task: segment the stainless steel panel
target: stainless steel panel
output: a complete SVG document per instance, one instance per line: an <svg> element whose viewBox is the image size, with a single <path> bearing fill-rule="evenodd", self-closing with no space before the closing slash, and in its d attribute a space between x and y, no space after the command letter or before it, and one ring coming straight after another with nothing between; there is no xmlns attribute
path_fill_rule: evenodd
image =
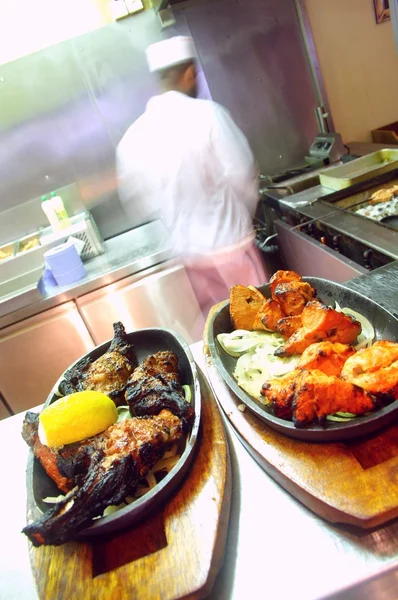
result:
<svg viewBox="0 0 398 600"><path fill-rule="evenodd" d="M51 388L65 369L75 360L93 348L94 344L73 302L70 302L2 330L0 336L0 371L1 391L10 408L16 413L44 402Z"/></svg>
<svg viewBox="0 0 398 600"><path fill-rule="evenodd" d="M211 3L188 8L183 11L197 47L200 59L213 99L226 106L248 137L263 172L274 172L301 162L317 132L314 109L319 104L313 88L294 3L290 0L251 0L237 1L221 0Z"/></svg>
<svg viewBox="0 0 398 600"><path fill-rule="evenodd" d="M317 130L313 109L317 105L293 0L252 0L238 1L216 0L210 3L190 6L176 13L176 25L162 30L153 10L147 11L74 39L0 66L0 189L1 211L8 211L0 221L0 243L20 235L46 224L39 199L42 194L61 188L72 215L89 208L106 239L137 225L125 216L117 194L114 159L115 148L129 125L144 111L147 100L157 91L154 79L147 71L144 49L149 43L180 33L193 35L204 71L201 75L201 96L214 98L227 106L248 137L262 168L269 172L293 165L305 155Z"/></svg>
<svg viewBox="0 0 398 600"><path fill-rule="evenodd" d="M293 270L304 276L322 277L337 282L345 282L360 275L367 273L366 269L302 233L293 229L280 220L276 220L274 223L276 233L278 234L279 244L286 268Z"/></svg>
<svg viewBox="0 0 398 600"><path fill-rule="evenodd" d="M123 322L127 330L149 327L166 327L174 330L178 333L189 343L197 341L202 338L204 322L199 306L184 268L178 264L144 278L139 275L78 298L76 302L79 309L96 344L100 344L110 338L112 334L112 323L119 320Z"/></svg>
<svg viewBox="0 0 398 600"><path fill-rule="evenodd" d="M40 195L76 183L84 208L98 208L98 213L102 218L101 229L104 236L108 237L120 231L122 221L124 229L128 228L123 211L117 197L114 169L114 148L89 92L81 70L75 59L71 42L65 42L0 67L2 113L0 123L0 194L3 210L22 205L19 215L7 215L8 219L18 223L21 211L35 227L46 224L46 220L40 208ZM0 240L8 233L0 230ZM23 234L22 225L18 235ZM108 203L111 207L103 209Z"/></svg>

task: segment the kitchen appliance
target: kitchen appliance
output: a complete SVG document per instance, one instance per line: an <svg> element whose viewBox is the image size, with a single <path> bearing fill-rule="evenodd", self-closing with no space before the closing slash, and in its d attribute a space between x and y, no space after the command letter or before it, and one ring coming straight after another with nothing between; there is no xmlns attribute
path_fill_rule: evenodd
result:
<svg viewBox="0 0 398 600"><path fill-rule="evenodd" d="M319 172L327 165L333 163L339 163L343 156L346 156L348 151L344 145L340 134L336 133L319 133L315 137L309 149L308 155L304 157L304 163L299 164L283 171L269 175L264 174L260 175L260 183L265 184L269 187L275 184L279 184L288 180L294 180L290 184L296 184L296 179L305 180L312 185L316 185L319 181Z"/></svg>
<svg viewBox="0 0 398 600"><path fill-rule="evenodd" d="M375 191L391 186L398 182L398 168L344 189L325 194L325 188L317 186L307 191L286 196L286 190L271 189L263 192L262 204L268 213L272 212L272 228L268 227L267 233L261 240L261 232L257 234L258 246L266 251L270 244L278 251L281 268L290 268L299 272L303 275L322 277L344 282L367 271L373 270L398 260L398 234L388 222L380 222L355 213L360 209L367 206L370 198Z"/></svg>

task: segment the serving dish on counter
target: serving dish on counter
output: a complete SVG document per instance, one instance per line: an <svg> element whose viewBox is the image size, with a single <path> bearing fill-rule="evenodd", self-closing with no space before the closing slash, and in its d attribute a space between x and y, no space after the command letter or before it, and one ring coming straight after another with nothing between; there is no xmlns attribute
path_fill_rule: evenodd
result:
<svg viewBox="0 0 398 600"><path fill-rule="evenodd" d="M197 368L189 347L183 339L172 330L161 328L148 328L127 333L127 339L133 345L139 364L149 355L166 349L178 355L180 384L190 386L192 395L191 403L196 414L178 462L156 486L142 496L118 511L93 521L92 525L79 533L75 541L58 546L30 547L31 563L41 598L54 598L60 586L65 590L61 597L108 598L113 585L123 586L124 592L130 597L148 599L155 597L168 598L183 598L195 592L199 598L207 594L221 565L230 505L230 466L226 438L218 408L205 379ZM27 468L28 523L34 521L49 507L43 501L44 497L58 495L59 490L30 451ZM58 388L63 378L63 374L54 386L43 407L47 407L59 398ZM109 347L109 340L85 355L95 360L100 357ZM173 582L169 578L169 572L173 572ZM206 523L201 517L206 512ZM68 570L63 567L68 559Z"/></svg>
<svg viewBox="0 0 398 600"><path fill-rule="evenodd" d="M383 149L338 166L334 167L330 167L319 173L319 177L320 185L335 190L340 190L366 180L373 176L382 174L398 168L398 149Z"/></svg>
<svg viewBox="0 0 398 600"><path fill-rule="evenodd" d="M217 339L218 333L230 333L233 329L229 312L229 301L215 310L208 324L208 344L212 360L226 384L230 389L243 404L270 427L288 436L298 439L318 442L335 441L354 438L374 431L390 423L393 418L398 415L398 400L366 416L360 416L346 423L328 422L326 427L319 424L314 424L298 429L292 422L275 416L269 408L251 396L238 385L233 375L237 359L229 355L221 346ZM354 309L368 319L374 327L376 339L387 339L391 341L398 341L398 319L374 301L340 284L320 278L302 278L317 290L317 298L327 305L333 307L336 301L341 307ZM266 297L270 297L269 284L258 288Z"/></svg>
<svg viewBox="0 0 398 600"><path fill-rule="evenodd" d="M169 350L177 355L179 362L179 375L182 385L189 385L192 391L191 404L195 412L194 421L188 436L184 450L176 466L151 490L124 508L107 516L95 520L91 526L80 532L79 538L86 538L112 532L116 530L133 524L147 514L156 509L180 484L192 462L199 431L201 411L201 398L199 378L195 363L189 348L183 339L175 333L166 329L153 328L140 330L128 334L127 339L134 347L139 364L149 355L161 351ZM43 498L57 496L59 491L52 479L48 476L39 462L31 453L28 465L27 476L28 491L32 494L31 500L42 513L49 509L49 505L43 502ZM102 356L110 344L109 340L86 354L85 357L95 360ZM49 395L43 409L59 399L58 386L63 378L63 374Z"/></svg>
<svg viewBox="0 0 398 600"><path fill-rule="evenodd" d="M232 376L235 359L225 354L215 337L220 333L233 331L229 315L229 300L211 308L204 332L204 345L207 373L212 389L225 416L248 451L264 470L284 488L307 507L327 521L353 525L362 529L371 528L398 517L398 486L394 483L398 465L398 400L367 417L358 417L346 423L329 423L326 429L318 425L308 426L304 429L297 429L292 422L278 419L269 413L265 407L237 386ZM339 284L316 278L302 278L316 288L319 299L333 307L336 300L341 307L350 307L362 314L370 320L376 332L376 337L398 341L398 319L375 302ZM267 297L268 284L258 288Z"/></svg>

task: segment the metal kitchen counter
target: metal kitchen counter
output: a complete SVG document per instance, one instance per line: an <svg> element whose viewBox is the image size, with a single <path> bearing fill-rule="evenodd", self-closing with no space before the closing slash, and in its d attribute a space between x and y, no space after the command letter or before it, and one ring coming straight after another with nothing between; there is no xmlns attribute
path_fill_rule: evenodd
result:
<svg viewBox="0 0 398 600"><path fill-rule="evenodd" d="M257 463L241 443L224 416L232 464L232 503L223 565L210 596L210 600L234 600L266 598L274 600L372 600L376 598L395 600L398 587L398 520L370 530L331 524L310 511L274 481ZM24 415L21 413L0 422L0 454L5 457L12 447L12 461L2 460L0 467L0 481L11 482L10 493L0 495L0 502L3 519L3 538L8 541L0 546L0 598L7 600L38 600L30 566L27 539L20 531L26 522L26 499L25 472L28 449L20 434ZM191 345L195 359L206 375L202 342ZM56 600L66 600L61 596Z"/></svg>
<svg viewBox="0 0 398 600"><path fill-rule="evenodd" d="M104 242L105 253L83 263L87 273L85 278L69 286L55 287L48 291L44 297L24 307L13 310L0 318L0 329L68 301L73 300L83 295L127 277L149 269L172 258L172 254L167 245L167 234L160 221L154 221L108 240ZM28 295L36 285L24 289L15 295L15 305L18 306L22 294Z"/></svg>

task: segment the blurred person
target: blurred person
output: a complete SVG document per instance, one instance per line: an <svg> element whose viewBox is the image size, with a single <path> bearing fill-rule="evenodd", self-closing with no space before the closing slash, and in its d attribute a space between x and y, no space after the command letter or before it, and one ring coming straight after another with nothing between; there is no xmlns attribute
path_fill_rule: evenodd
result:
<svg viewBox="0 0 398 600"><path fill-rule="evenodd" d="M145 112L127 131L117 148L117 168L120 197L126 212L139 219L161 218L168 231L172 250L181 258L205 319L211 306L228 298L230 287L235 284L260 286L268 279L260 253L255 244L253 218L258 202L258 170L247 140L225 108L212 101L197 99L197 74L194 43L189 37L176 37L151 45L147 50L148 69L157 76L162 93L150 99Z"/></svg>

